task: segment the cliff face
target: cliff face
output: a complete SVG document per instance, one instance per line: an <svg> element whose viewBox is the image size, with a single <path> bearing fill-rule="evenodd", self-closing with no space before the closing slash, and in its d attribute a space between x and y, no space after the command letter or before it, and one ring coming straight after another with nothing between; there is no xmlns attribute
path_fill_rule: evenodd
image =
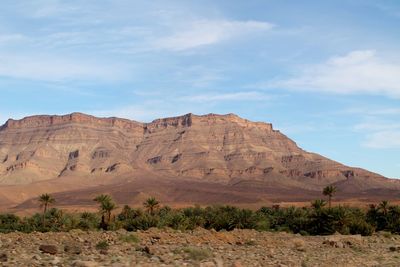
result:
<svg viewBox="0 0 400 267"><path fill-rule="evenodd" d="M278 131L274 130L271 124L248 121L233 114L223 115L210 114L202 116L187 114L183 116L155 120L149 124L118 118L100 118L78 113L68 115L60 116L33 116L18 120L9 120L0 129L0 185L17 185L34 183L45 180L52 181L65 177L91 179L97 182L107 180L109 184L123 177L129 178L149 176L222 183L231 186L260 182L279 188L297 188L317 190L328 184L336 183L349 192L379 188L389 188L394 186L393 182L379 175L360 169L350 168L316 154L306 152L297 146L294 142Z"/></svg>

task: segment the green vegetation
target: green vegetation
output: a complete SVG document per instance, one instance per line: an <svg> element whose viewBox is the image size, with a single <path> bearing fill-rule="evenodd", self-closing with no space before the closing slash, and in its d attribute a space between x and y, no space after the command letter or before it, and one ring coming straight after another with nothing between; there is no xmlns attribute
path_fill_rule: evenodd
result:
<svg viewBox="0 0 400 267"><path fill-rule="evenodd" d="M328 196L328 205L330 209L331 207L331 203L333 195L336 193L337 189L335 186L331 185L328 186L323 189L323 195Z"/></svg>
<svg viewBox="0 0 400 267"><path fill-rule="evenodd" d="M173 209L167 206L161 207L159 202L153 197L144 202L144 209L131 207L126 204L119 213L115 212L116 205L109 195L100 195L94 199L100 204L98 212L68 213L56 208L47 209L48 205L55 202L52 197L43 197L43 213L38 213L31 216L22 218L12 214L0 214L0 232L67 231L74 229L91 230L110 230L125 229L129 231L146 230L152 227L163 228L167 227L183 231L190 230L200 227L207 229L213 229L217 231L239 229L255 229L259 231L283 231L305 235L328 235L333 233L370 235L376 231L385 231L389 234L393 233L400 234L400 207L392 205L388 201L383 201L378 205L371 205L366 209L343 206L325 207L326 203L324 200L314 200L309 207L293 207L283 208L276 205L269 207L262 207L256 211L230 206L215 206L203 207L197 206L178 209ZM135 235L122 236L120 241L134 243L139 241Z"/></svg>
<svg viewBox="0 0 400 267"><path fill-rule="evenodd" d="M321 199L317 199L313 201L312 200L311 205L314 209L319 210L323 208L325 205L326 207L326 201Z"/></svg>
<svg viewBox="0 0 400 267"><path fill-rule="evenodd" d="M187 256L187 258L196 261L201 261L211 257L212 256L212 252L210 250L206 249L199 248L193 247L186 247L182 250Z"/></svg>
<svg viewBox="0 0 400 267"><path fill-rule="evenodd" d="M111 218L112 212L115 208L116 210L116 205L112 199L111 196L102 194L93 199L93 200L99 203L100 205L99 210L102 217L101 218L101 226L104 230L108 229L111 223Z"/></svg>
<svg viewBox="0 0 400 267"><path fill-rule="evenodd" d="M109 245L107 241L103 240L104 241L99 241L96 245L96 249L99 250L107 250L109 247Z"/></svg>
<svg viewBox="0 0 400 267"><path fill-rule="evenodd" d="M134 234L129 234L131 235L124 235L120 236L120 239L122 242L131 243L135 244L140 242L140 241L139 237Z"/></svg>
<svg viewBox="0 0 400 267"><path fill-rule="evenodd" d="M43 215L42 217L43 223L44 226L46 222L45 219L45 215L49 205L55 202L55 199L50 195L46 193L39 196L38 200L40 204L40 207L43 207Z"/></svg>
<svg viewBox="0 0 400 267"><path fill-rule="evenodd" d="M151 197L147 199L143 204L144 206L151 215L154 215L154 211L159 207L159 202L154 198L156 197Z"/></svg>

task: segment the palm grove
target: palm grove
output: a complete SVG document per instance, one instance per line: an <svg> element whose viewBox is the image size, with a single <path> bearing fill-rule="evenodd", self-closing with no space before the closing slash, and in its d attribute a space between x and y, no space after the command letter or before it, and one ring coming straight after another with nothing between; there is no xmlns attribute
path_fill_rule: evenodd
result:
<svg viewBox="0 0 400 267"><path fill-rule="evenodd" d="M168 206L161 206L158 200L153 197L147 199L143 204L143 208L135 208L125 205L116 213L117 206L110 195L103 194L92 199L99 204L99 212L68 213L51 206L56 204L55 200L50 194L41 194L38 199L42 212L26 217L21 218L13 214L0 214L0 232L19 231L23 232L42 231L68 231L72 229L93 230L115 230L123 228L129 231L144 230L154 227L162 228L167 227L182 230L191 230L198 227L217 230L254 229L261 231L283 231L308 235L324 235L338 232L342 234L355 234L370 235L375 231L390 231L394 233L400 233L400 206L391 205L388 201L383 201L377 205L371 204L368 209L343 206L332 206L332 200L337 190L335 186L327 186L322 193L328 200L319 199L312 201L310 207L293 207L283 208L276 205L269 207L262 207L256 211L230 206L213 206L203 207L197 206L178 209L173 209Z"/></svg>

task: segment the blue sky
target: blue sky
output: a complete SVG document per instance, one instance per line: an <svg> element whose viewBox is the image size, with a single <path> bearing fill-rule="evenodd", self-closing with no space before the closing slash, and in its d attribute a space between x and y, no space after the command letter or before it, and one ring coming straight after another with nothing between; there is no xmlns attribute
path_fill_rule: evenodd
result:
<svg viewBox="0 0 400 267"><path fill-rule="evenodd" d="M0 13L0 121L35 114L62 114L78 111L100 116L118 116L144 121L191 112L198 114L213 113L234 113L251 120L271 122L305 149L316 152L346 164L366 168L390 177L400 177L400 1L392 0L271 1L265 0L230 1L204 0L199 1L69 0L38 0L24 1L2 0Z"/></svg>

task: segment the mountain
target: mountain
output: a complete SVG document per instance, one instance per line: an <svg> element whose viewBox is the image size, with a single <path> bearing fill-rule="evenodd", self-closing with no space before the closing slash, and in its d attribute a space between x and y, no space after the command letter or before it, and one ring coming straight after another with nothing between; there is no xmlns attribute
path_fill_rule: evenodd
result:
<svg viewBox="0 0 400 267"><path fill-rule="evenodd" d="M26 209L34 205L34 197L43 192L54 193L60 205L84 206L94 204L91 199L98 193L110 193L121 203L140 204L147 196L154 195L167 203L187 204L192 203L264 203L270 201L304 201L321 196L321 189L328 184L334 184L339 188L338 198L345 199L353 198L368 200L394 197L399 194L400 183L363 169L349 167L314 153L307 152L298 147L296 143L267 123L249 121L232 114L223 115L211 114L200 116L189 114L177 117L159 119L146 123L118 118L100 118L79 113L60 116L54 115L31 116L18 120L8 120L0 129L0 204L0 208L15 206Z"/></svg>

